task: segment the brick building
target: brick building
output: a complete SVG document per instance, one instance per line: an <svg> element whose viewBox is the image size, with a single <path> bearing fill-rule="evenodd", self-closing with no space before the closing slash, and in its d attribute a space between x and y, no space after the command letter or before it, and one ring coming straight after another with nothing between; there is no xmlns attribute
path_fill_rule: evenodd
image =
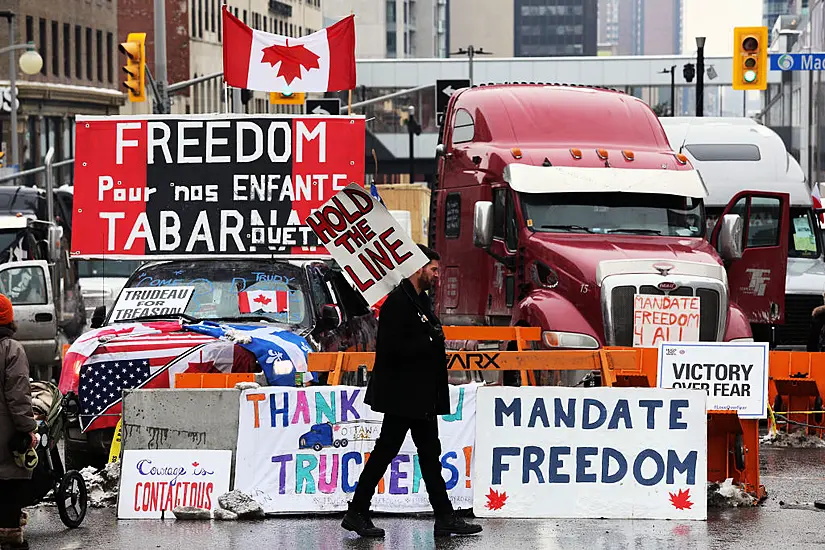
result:
<svg viewBox="0 0 825 550"><path fill-rule="evenodd" d="M19 104L17 136L22 167L41 166L47 150L54 146L57 160L72 157L74 144L74 116L78 114L117 114L124 97L120 90L120 75L117 46L117 0L61 0L52 2L24 0L0 0L0 10L11 10L15 15L11 22L15 27L15 43L32 42L44 60L41 72L33 76L25 75L17 67L17 83ZM4 108L0 113L0 120L3 150L8 152L11 135L9 111ZM9 88L9 58L7 54L0 57L0 88ZM5 19L0 19L0 48L9 45L9 26ZM59 183L70 177L71 169L67 167L60 175ZM14 57L15 65L22 52L18 50Z"/></svg>

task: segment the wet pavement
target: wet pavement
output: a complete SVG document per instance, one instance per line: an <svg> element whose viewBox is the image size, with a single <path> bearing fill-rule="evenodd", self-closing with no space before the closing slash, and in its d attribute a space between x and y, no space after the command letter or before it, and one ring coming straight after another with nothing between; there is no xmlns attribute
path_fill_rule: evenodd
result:
<svg viewBox="0 0 825 550"><path fill-rule="evenodd" d="M758 507L742 509L709 509L708 522L593 520L477 520L485 529L481 536L433 540L432 519L391 516L376 517L375 522L388 531L384 541L361 540L340 528L340 515L271 519L251 522L116 521L114 509L91 509L80 529L68 531L60 522L55 506L42 506L31 510L30 528L26 531L32 548L57 550L95 548L118 549L248 549L252 548L321 549L401 549L414 548L465 549L559 549L760 548L825 548L825 511L780 508L780 501L791 503L825 500L825 449L775 449L763 447L760 452L762 465L761 480L768 490L768 499Z"/></svg>

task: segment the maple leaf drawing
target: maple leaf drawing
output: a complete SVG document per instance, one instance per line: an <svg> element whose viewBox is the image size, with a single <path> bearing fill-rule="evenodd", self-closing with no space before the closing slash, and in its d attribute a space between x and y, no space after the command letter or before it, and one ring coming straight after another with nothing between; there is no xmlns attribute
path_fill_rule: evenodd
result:
<svg viewBox="0 0 825 550"><path fill-rule="evenodd" d="M278 44L262 49L263 57L260 63L269 63L273 68L280 63L278 70L277 76L283 76L288 86L296 79L301 78L301 69L304 68L308 71L312 69L320 69L319 61L320 57L308 49L304 45L290 46L288 44L284 46Z"/></svg>
<svg viewBox="0 0 825 550"><path fill-rule="evenodd" d="M271 298L269 298L263 295L259 295L258 297L253 300L253 302L263 304L261 305L266 305L270 303L272 301Z"/></svg>
<svg viewBox="0 0 825 550"><path fill-rule="evenodd" d="M690 489L684 490L679 489L678 493L669 493L671 503L675 508L679 510L689 509L694 505L690 500Z"/></svg>
<svg viewBox="0 0 825 550"><path fill-rule="evenodd" d="M198 462L193 462L192 465L193 467L197 468L199 464Z"/></svg>
<svg viewBox="0 0 825 550"><path fill-rule="evenodd" d="M506 503L507 497L506 492L503 491L500 493L490 488L489 492L486 496L488 501L485 505L487 509L492 510L500 510Z"/></svg>

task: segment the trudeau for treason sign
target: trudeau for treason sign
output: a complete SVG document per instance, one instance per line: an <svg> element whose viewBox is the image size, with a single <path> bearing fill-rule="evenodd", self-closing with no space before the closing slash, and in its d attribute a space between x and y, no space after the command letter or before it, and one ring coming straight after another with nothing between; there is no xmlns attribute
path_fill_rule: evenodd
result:
<svg viewBox="0 0 825 550"><path fill-rule="evenodd" d="M163 257L205 255L257 255L326 253L313 232L302 221L339 191L353 183L363 187L365 122L363 117L312 117L215 115L195 116L154 115L142 118L128 117L78 117L76 132L75 186L72 250L73 257Z"/></svg>

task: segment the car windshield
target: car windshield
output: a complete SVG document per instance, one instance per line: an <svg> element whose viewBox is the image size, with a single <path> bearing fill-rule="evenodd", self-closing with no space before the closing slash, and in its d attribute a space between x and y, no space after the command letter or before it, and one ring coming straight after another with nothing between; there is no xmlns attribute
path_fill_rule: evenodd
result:
<svg viewBox="0 0 825 550"><path fill-rule="evenodd" d="M557 193L533 194L521 193L520 197L527 225L534 231L545 232L652 235L687 237L701 237L704 233L704 211L701 199L669 195L633 193Z"/></svg>
<svg viewBox="0 0 825 550"><path fill-rule="evenodd" d="M109 277L128 278L136 270L141 266L142 262L138 260L77 260L78 277L83 278L102 278Z"/></svg>
<svg viewBox="0 0 825 550"><path fill-rule="evenodd" d="M217 261L173 261L146 265L134 273L124 288L161 288L165 290L177 287L194 287L193 293L183 313L196 320L229 321L264 321L293 326L310 326L309 297L302 268L284 262L264 261L221 260Z"/></svg>

